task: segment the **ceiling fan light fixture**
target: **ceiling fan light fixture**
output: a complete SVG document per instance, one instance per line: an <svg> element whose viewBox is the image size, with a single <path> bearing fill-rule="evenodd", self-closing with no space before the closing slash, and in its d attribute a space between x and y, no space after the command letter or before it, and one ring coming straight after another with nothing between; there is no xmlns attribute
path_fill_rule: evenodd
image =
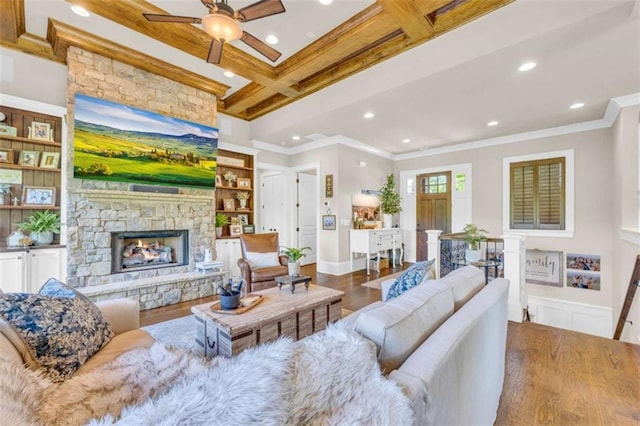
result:
<svg viewBox="0 0 640 426"><path fill-rule="evenodd" d="M208 14L202 18L202 24L203 28L208 35L217 40L223 40L226 42L237 40L241 38L243 33L239 23L237 21L230 17L220 13L213 14Z"/></svg>

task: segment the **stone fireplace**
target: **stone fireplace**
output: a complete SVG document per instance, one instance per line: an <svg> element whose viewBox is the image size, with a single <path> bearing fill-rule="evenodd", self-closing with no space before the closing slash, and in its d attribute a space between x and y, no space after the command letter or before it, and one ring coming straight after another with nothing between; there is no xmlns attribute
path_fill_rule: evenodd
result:
<svg viewBox="0 0 640 426"><path fill-rule="evenodd" d="M136 270L188 265L188 230L163 230L159 231L111 232L112 266L112 273L130 272Z"/></svg>

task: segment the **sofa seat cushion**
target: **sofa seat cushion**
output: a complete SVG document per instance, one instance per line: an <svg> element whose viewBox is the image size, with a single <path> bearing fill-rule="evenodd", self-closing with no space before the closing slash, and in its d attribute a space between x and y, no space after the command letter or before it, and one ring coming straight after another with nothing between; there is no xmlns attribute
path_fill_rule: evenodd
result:
<svg viewBox="0 0 640 426"><path fill-rule="evenodd" d="M6 322L2 328L6 330L6 323L14 333L3 333L21 354L26 365L35 370L41 369L54 382L62 381L72 376L77 369L112 339L113 333L108 322L104 319L99 308L85 297L56 280L51 279L40 289L43 294L7 293L0 295L0 314Z"/></svg>
<svg viewBox="0 0 640 426"><path fill-rule="evenodd" d="M379 304L359 314L355 324L355 330L362 335L375 343L378 349L378 361L383 371L389 372L397 368L419 345L453 313L454 301L451 289L437 281L430 281L428 285L419 285L407 291L402 295L387 302Z"/></svg>
<svg viewBox="0 0 640 426"><path fill-rule="evenodd" d="M485 286L485 276L483 271L479 268L470 265L455 270L451 272L439 280L439 281L452 289L455 305L454 311L456 311L461 307Z"/></svg>
<svg viewBox="0 0 640 426"><path fill-rule="evenodd" d="M75 375L79 375L84 374L113 360L120 355L124 353L135 349L151 347L155 342L152 336L142 329L136 329L117 335L105 346L101 350L95 354L76 371Z"/></svg>
<svg viewBox="0 0 640 426"><path fill-rule="evenodd" d="M273 280L276 276L288 275L288 268L285 266L279 265L270 267L256 268L251 270L251 279L252 283L262 281L266 281Z"/></svg>

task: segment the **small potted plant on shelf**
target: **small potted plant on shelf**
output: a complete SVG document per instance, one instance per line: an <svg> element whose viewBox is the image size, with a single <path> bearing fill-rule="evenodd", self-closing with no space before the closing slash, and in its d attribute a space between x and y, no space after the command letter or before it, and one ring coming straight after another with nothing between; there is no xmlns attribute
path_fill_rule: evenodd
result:
<svg viewBox="0 0 640 426"><path fill-rule="evenodd" d="M29 236L35 245L47 245L52 243L53 239L53 234L60 234L60 218L58 214L47 210L34 212L26 222L22 222L18 226L20 230L26 231L30 232Z"/></svg>
<svg viewBox="0 0 640 426"><path fill-rule="evenodd" d="M391 216L402 211L401 204L401 198L395 188L396 186L394 174L389 174L386 178L386 182L380 190L380 198L383 217L383 228L391 228L392 224L392 220Z"/></svg>
<svg viewBox="0 0 640 426"><path fill-rule="evenodd" d="M236 199L238 199L240 204L240 208L246 208L246 206L247 202L250 197L250 193L247 191L237 191L235 195Z"/></svg>
<svg viewBox="0 0 640 426"><path fill-rule="evenodd" d="M231 171L228 171L224 173L223 177L227 182L227 186L231 187L232 185L233 187L233 182L236 182L237 178L237 175Z"/></svg>
<svg viewBox="0 0 640 426"><path fill-rule="evenodd" d="M216 237L218 238L222 236L223 228L223 227L229 223L229 217L223 213L216 213L215 218L215 227Z"/></svg>
<svg viewBox="0 0 640 426"><path fill-rule="evenodd" d="M482 255L480 248L480 243L487 240L487 236L483 235L489 233L484 229L480 229L477 225L473 224L468 224L462 229L465 234L464 240L468 244L468 248L465 251L465 260L468 262L476 262L481 259Z"/></svg>
<svg viewBox="0 0 640 426"><path fill-rule="evenodd" d="M306 246L301 248L289 247L283 246L280 250L280 254L288 256L289 259L288 264L288 269L289 275L294 276L300 275L300 259L307 256L307 254L303 252L306 250L312 251L311 247Z"/></svg>
<svg viewBox="0 0 640 426"><path fill-rule="evenodd" d="M8 195L13 196L10 185L5 183L0 183L0 205L4 205L5 196Z"/></svg>

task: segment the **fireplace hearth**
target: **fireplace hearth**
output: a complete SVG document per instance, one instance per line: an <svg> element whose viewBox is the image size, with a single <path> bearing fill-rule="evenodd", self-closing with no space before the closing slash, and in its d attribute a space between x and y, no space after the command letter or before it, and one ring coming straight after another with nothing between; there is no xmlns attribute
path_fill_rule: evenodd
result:
<svg viewBox="0 0 640 426"><path fill-rule="evenodd" d="M112 273L120 273L140 270L179 266L188 264L188 230L168 230L160 231L111 232L112 263Z"/></svg>

